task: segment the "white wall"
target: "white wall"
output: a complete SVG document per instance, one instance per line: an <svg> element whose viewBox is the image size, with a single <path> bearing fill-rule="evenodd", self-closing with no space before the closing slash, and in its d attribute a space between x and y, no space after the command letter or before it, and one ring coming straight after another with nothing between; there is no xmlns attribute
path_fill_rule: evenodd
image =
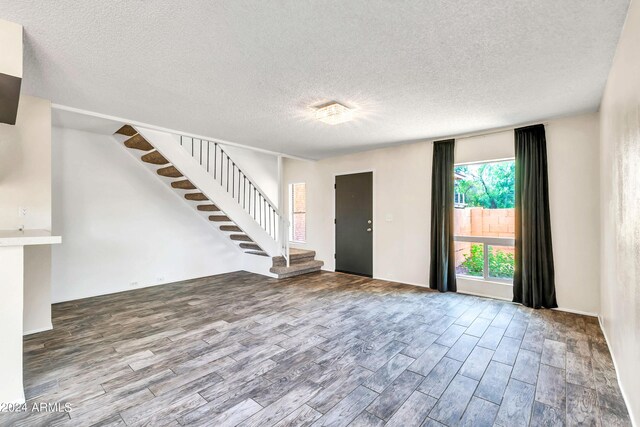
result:
<svg viewBox="0 0 640 427"><path fill-rule="evenodd" d="M2 42L2 55L0 55L0 73L22 78L23 70L23 29L21 25L15 23L0 19L0 39Z"/></svg>
<svg viewBox="0 0 640 427"><path fill-rule="evenodd" d="M50 229L51 225L51 108L50 101L22 95L20 100L16 125L0 124L0 229L18 229L21 225L28 229ZM27 214L24 218L18 215L18 207L27 208Z"/></svg>
<svg viewBox="0 0 640 427"><path fill-rule="evenodd" d="M473 137L461 138L456 141L455 158L455 163L473 163L500 160L509 159L513 159L515 155L514 131L504 131L506 132L492 133Z"/></svg>
<svg viewBox="0 0 640 427"><path fill-rule="evenodd" d="M284 183L307 182L307 244L298 246L316 250L327 270L334 270L334 175L370 170L374 170L374 277L400 282L428 286L430 227L430 200L432 143L427 141L311 162L286 159L284 163ZM550 199L556 268L556 284L559 304L562 309L597 314L599 305L598 280L599 215L596 208L598 203L598 116L591 114L552 121L547 126L547 135L549 158ZM513 131L460 140L456 144L456 162L485 161L514 157ZM581 212L581 219L572 220L573 211ZM393 220L386 221L390 214Z"/></svg>
<svg viewBox="0 0 640 427"><path fill-rule="evenodd" d="M18 230L18 228L51 230L51 106L48 100L22 95L19 102L17 120L15 125L0 124L0 229ZM23 327L26 334L51 328L51 318L50 247L25 247L24 262L25 262ZM26 216L19 216L19 208L26 208Z"/></svg>
<svg viewBox="0 0 640 427"><path fill-rule="evenodd" d="M548 160L549 192L557 300L559 307L596 315L600 309L599 281L600 273L599 153L599 118L597 114L592 114L551 121L546 127Z"/></svg>
<svg viewBox="0 0 640 427"><path fill-rule="evenodd" d="M172 190L112 137L63 128L53 128L53 231L64 236L63 244L53 248L52 267L53 302L57 302L128 290L133 288L171 282L239 270L242 260L241 253L233 243L183 200L181 192Z"/></svg>
<svg viewBox="0 0 640 427"><path fill-rule="evenodd" d="M601 106L601 199L602 227L601 320L617 369L620 386L625 396L630 414L636 425L640 425L640 54L638 50L640 43L640 1L634 0L631 4L606 87Z"/></svg>
<svg viewBox="0 0 640 427"><path fill-rule="evenodd" d="M307 195L306 244L295 246L316 250L317 258L325 262L324 268L331 271L335 269L334 250L334 214L335 210L334 187L335 175L367 171L373 171L373 277L413 284L426 285L428 280L429 246L429 229L432 143L421 142L401 146L364 152L312 162L284 159L284 184L305 182ZM288 210L288 197L284 208Z"/></svg>
<svg viewBox="0 0 640 427"><path fill-rule="evenodd" d="M23 333L26 335L47 330L52 329L51 310L52 299L51 280L51 245L33 245L31 246L24 246L24 289L23 298L24 302L23 323Z"/></svg>

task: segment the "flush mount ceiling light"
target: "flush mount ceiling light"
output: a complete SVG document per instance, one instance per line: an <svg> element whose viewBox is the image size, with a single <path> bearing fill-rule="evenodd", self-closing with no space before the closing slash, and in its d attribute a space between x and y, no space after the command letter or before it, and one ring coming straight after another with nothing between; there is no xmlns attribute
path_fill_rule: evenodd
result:
<svg viewBox="0 0 640 427"><path fill-rule="evenodd" d="M328 124L333 125L349 121L353 119L353 110L337 102L333 101L332 102L319 106L315 107L315 117L316 119Z"/></svg>

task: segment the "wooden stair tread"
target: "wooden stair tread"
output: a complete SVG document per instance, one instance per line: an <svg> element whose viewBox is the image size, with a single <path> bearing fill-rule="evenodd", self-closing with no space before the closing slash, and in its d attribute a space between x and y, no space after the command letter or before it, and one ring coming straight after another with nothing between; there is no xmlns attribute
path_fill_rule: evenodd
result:
<svg viewBox="0 0 640 427"><path fill-rule="evenodd" d="M119 129L115 132L115 134L119 134L127 136L132 136L137 134L137 132L132 126L128 125L124 125Z"/></svg>
<svg viewBox="0 0 640 427"><path fill-rule="evenodd" d="M301 270L312 267L322 267L324 264L324 262L319 260L314 260L299 264L288 266L277 267L273 267L269 270L273 273L279 274L280 273L284 273L292 271L296 271Z"/></svg>
<svg viewBox="0 0 640 427"><path fill-rule="evenodd" d="M166 166L168 167L164 167L157 170L157 174L166 177L179 178L184 176L173 166Z"/></svg>
<svg viewBox="0 0 640 427"><path fill-rule="evenodd" d="M191 190L196 188L190 181L185 179L180 181L175 181L171 183L171 187L178 189L186 189Z"/></svg>
<svg viewBox="0 0 640 427"><path fill-rule="evenodd" d="M240 243L240 245L239 246L244 249L249 249L258 251L262 251L262 247L261 249L260 246L254 243Z"/></svg>
<svg viewBox="0 0 640 427"><path fill-rule="evenodd" d="M204 194L200 193L188 193L184 195L187 200L198 201L207 201L209 200Z"/></svg>
<svg viewBox="0 0 640 427"><path fill-rule="evenodd" d="M146 154L141 157L141 160L148 163L160 165L165 165L169 163L169 161L165 158L157 151L153 151L151 152Z"/></svg>
<svg viewBox="0 0 640 427"><path fill-rule="evenodd" d="M250 251L245 251L245 253L253 255L268 257L268 255L267 253L263 251L253 250L248 250Z"/></svg>
<svg viewBox="0 0 640 427"><path fill-rule="evenodd" d="M325 264L321 261L315 259L316 251L292 248L289 253L290 257L290 265L286 266L286 261L283 256L277 257L272 257L273 263L270 272L276 274L278 278L286 278L318 271ZM215 222L228 222L232 224L221 225L220 230L239 234L230 234L229 239L239 242L239 248L246 249L245 253L258 256L270 256L247 235L243 233L241 228L234 224L226 214L208 215L209 220ZM126 147L136 149L150 151L142 156L141 160L145 162L160 165L166 165L170 162L163 156L147 141L131 127L124 126L117 132L124 135L134 132L131 137L124 142ZM158 175L173 178L184 178L183 174L172 165L160 168L156 171ZM184 179L171 182L171 187L176 189L195 190L196 188L190 180ZM209 212L220 212L219 208L213 203L199 204L196 207L198 211ZM193 201L210 201L202 192L184 194L185 199Z"/></svg>
<svg viewBox="0 0 640 427"><path fill-rule="evenodd" d="M150 151L155 148L145 139L140 134L136 134L130 138L125 141L124 143L127 148L140 150L143 151Z"/></svg>
<svg viewBox="0 0 640 427"><path fill-rule="evenodd" d="M292 277L313 272L319 271L325 262L317 260L307 262L298 264L294 264L288 267L287 266L275 267L270 268L270 272L276 274L280 278L285 278Z"/></svg>
<svg viewBox="0 0 640 427"><path fill-rule="evenodd" d="M295 248L289 248L289 252L291 257L300 256L304 256L311 255L315 256L316 252L314 250L310 250Z"/></svg>
<svg viewBox="0 0 640 427"><path fill-rule="evenodd" d="M206 204L204 205L199 205L197 206L197 210L202 211L220 211L220 210L216 205L212 204Z"/></svg>
<svg viewBox="0 0 640 427"><path fill-rule="evenodd" d="M273 257L273 259L282 258L282 264L274 262L274 266L269 270L273 273L277 274L279 278L290 277L297 275L319 270L324 263L314 259L316 252L291 248L290 253L291 265L287 267L284 257ZM159 165L166 165L171 163L161 154L131 126L125 125L116 132L131 137L124 142L126 147L150 152L141 156L141 160L148 163ZM270 256L246 234L230 234L229 239L239 242L239 248L246 249L245 253L258 256ZM209 215L208 220L215 222L230 222L230 225L221 225L219 230L236 233L242 233L242 229L235 224L227 215ZM175 166L169 165L156 170L158 175L171 178L183 178L184 176ZM176 189L195 190L196 188L190 180L184 179L171 182L171 187ZM185 199L193 201L210 201L202 192L184 194ZM211 212L220 212L219 208L213 203L199 204L196 207L198 211Z"/></svg>
<svg viewBox="0 0 640 427"><path fill-rule="evenodd" d="M290 248L290 265L304 263L312 260L316 257L316 252L312 250L306 250L302 249ZM284 256L277 256L272 258L273 267L278 267L287 265Z"/></svg>

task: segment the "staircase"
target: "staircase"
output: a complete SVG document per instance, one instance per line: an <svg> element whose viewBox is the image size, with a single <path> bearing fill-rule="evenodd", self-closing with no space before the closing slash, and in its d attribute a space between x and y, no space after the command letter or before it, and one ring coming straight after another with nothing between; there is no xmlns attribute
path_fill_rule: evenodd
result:
<svg viewBox="0 0 640 427"><path fill-rule="evenodd" d="M230 239L241 251L250 256L271 257L273 262L267 273L278 278L286 278L319 271L324 262L315 259L315 251L292 249L288 247L289 222L247 174L239 168L218 143L201 139L174 135L154 130L124 125L113 134L143 162L154 169L157 175L168 179L172 188L183 193L185 202L190 204L199 212L207 215L210 222Z"/></svg>

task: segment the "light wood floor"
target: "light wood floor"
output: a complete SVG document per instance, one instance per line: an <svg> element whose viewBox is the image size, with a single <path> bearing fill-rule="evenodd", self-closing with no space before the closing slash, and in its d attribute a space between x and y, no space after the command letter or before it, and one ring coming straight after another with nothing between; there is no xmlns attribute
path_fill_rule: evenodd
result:
<svg viewBox="0 0 640 427"><path fill-rule="evenodd" d="M456 294L442 294L421 288L340 274L322 272L280 281L242 272L54 305L53 315L54 330L25 338L25 380L28 403L71 403L72 412L0 414L1 425L202 425L283 426L290 425L411 426L630 425L604 338L595 319L551 310L532 310L510 303Z"/></svg>

